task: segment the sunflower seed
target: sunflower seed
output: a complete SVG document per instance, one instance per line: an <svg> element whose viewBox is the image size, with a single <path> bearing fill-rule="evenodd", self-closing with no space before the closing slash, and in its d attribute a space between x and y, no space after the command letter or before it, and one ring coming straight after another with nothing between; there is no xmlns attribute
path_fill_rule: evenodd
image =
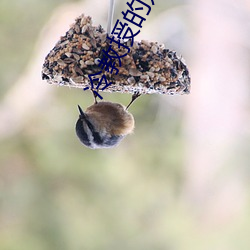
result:
<svg viewBox="0 0 250 250"><path fill-rule="evenodd" d="M85 64L88 65L94 65L96 63L92 62L94 61L89 60L85 61Z"/></svg>
<svg viewBox="0 0 250 250"><path fill-rule="evenodd" d="M143 73L138 70L134 68L130 68L129 70L129 74L133 76L141 76L142 74Z"/></svg>
<svg viewBox="0 0 250 250"><path fill-rule="evenodd" d="M156 54L158 50L157 46L153 45L151 48L151 51L155 54Z"/></svg>
<svg viewBox="0 0 250 250"><path fill-rule="evenodd" d="M82 47L83 49L88 50L91 48L86 44L84 43L83 42Z"/></svg>

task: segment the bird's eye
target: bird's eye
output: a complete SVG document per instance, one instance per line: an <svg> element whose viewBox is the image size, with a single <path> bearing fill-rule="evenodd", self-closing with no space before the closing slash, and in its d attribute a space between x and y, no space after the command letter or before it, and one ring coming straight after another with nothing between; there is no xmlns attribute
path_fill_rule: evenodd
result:
<svg viewBox="0 0 250 250"><path fill-rule="evenodd" d="M188 94L190 90L190 78L188 69L181 56L157 43L144 40L138 42L134 38L138 32L132 36L127 37L127 31L122 39L117 39L113 34L111 25L113 17L114 1L112 0L109 10L107 32L100 26L92 26L92 18L83 14L77 18L66 34L62 36L46 57L42 69L42 79L50 83L65 86L80 88L84 90L91 90L94 95L95 104L83 111L78 104L79 116L75 127L77 136L84 145L90 148L97 148L112 147L118 144L124 137L132 132L134 128L134 117L127 111L131 104L142 94ZM120 104L116 103L102 102L96 102L103 98L100 91L126 93L132 94L132 99L126 108ZM139 23L139 28L146 19L143 17ZM132 23L136 22L133 15ZM150 10L147 15L151 12L151 7L147 5ZM151 2L152 6L155 5L153 0Z"/></svg>

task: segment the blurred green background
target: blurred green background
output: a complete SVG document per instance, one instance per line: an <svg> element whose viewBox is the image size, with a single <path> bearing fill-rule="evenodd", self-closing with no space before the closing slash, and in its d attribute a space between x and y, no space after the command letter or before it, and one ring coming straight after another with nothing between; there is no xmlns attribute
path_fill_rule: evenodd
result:
<svg viewBox="0 0 250 250"><path fill-rule="evenodd" d="M77 104L86 107L93 103L92 94L78 89L53 86L41 81L41 70L43 59L58 39L81 12L91 15L95 23L106 27L108 0L62 1L15 0L11 1L1 0L0 5L0 184L0 250L108 250L112 249L159 250L221 250L250 250L250 188L249 184L250 150L250 100L249 96L250 28L250 1L199 0L156 1L138 39L145 39L162 42L168 48L175 50L185 58L192 76L192 93L188 96L169 96L149 95L139 98L129 111L135 116L136 126L135 133L129 136L115 149L91 150L82 146L75 135L74 127L78 115ZM103 93L105 99L126 105L132 97L128 95ZM126 2L117 0L116 19L126 7Z"/></svg>

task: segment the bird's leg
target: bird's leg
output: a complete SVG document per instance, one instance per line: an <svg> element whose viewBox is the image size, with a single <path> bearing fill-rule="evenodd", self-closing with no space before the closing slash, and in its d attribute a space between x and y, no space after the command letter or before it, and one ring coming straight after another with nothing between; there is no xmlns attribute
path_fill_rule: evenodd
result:
<svg viewBox="0 0 250 250"><path fill-rule="evenodd" d="M94 104L95 104L99 103L97 101L97 93L96 95L95 91L91 90L94 97Z"/></svg>
<svg viewBox="0 0 250 250"><path fill-rule="evenodd" d="M129 104L127 105L126 110L130 107L133 102L140 96L142 95L137 91L138 92L135 92L132 96L132 98Z"/></svg>

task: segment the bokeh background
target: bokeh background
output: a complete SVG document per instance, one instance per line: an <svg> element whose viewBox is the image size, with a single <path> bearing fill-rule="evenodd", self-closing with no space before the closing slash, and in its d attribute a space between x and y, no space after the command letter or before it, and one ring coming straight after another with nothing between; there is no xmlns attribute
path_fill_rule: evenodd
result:
<svg viewBox="0 0 250 250"><path fill-rule="evenodd" d="M136 128L134 134L126 138L116 149L91 150L82 146L75 135L74 128L78 115L77 104L86 107L93 103L92 95L79 89L51 86L41 80L41 69L44 58L60 36L64 34L76 17L82 13L92 16L95 24L101 24L106 27L109 0L89 0L81 1L59 0L1 0L0 5L0 250L107 250L113 249L148 250L250 250L250 87L250 0L156 0L138 38L159 42L183 55L190 70L192 81L192 90L189 96L171 96L149 95L139 98L130 110L136 119ZM125 94L104 94L105 99L126 105L131 97ZM126 9L126 1L117 0L115 18L121 18L121 11Z"/></svg>

